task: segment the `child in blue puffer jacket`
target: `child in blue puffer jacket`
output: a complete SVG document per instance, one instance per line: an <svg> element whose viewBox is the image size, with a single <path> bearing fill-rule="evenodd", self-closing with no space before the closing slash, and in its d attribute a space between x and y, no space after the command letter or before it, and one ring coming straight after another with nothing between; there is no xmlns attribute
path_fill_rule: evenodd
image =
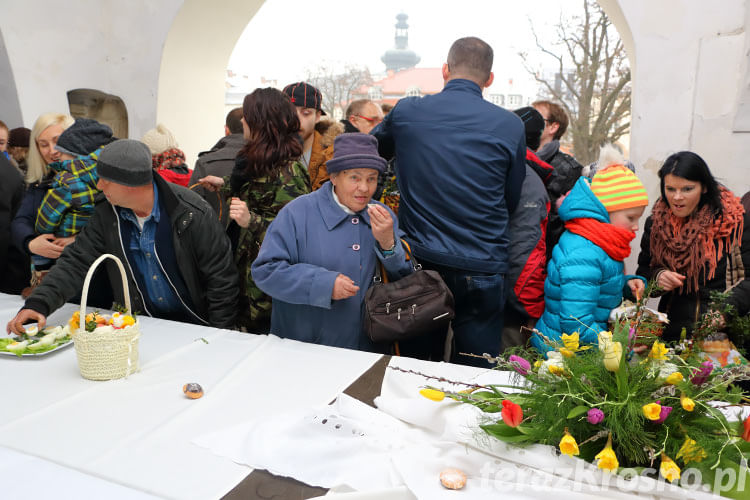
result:
<svg viewBox="0 0 750 500"><path fill-rule="evenodd" d="M581 343L596 343L598 332L607 330L609 312L620 304L624 293L630 292L639 298L645 288L645 280L637 276L625 276L623 260L631 253L630 245L648 201L646 189L634 173L624 166L622 155L613 146L604 146L598 164L607 166L598 170L592 181L582 176L559 207L559 216L564 221L566 230L553 250L544 287L545 297L545 311L536 326L537 330L552 341L561 341L562 334L579 333ZM536 332L531 339L532 345L544 354L554 347L547 344Z"/></svg>

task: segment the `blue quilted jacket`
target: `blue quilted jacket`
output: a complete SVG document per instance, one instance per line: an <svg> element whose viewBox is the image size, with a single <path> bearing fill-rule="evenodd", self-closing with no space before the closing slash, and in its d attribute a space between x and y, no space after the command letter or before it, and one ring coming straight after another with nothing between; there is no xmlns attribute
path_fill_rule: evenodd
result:
<svg viewBox="0 0 750 500"><path fill-rule="evenodd" d="M553 250L544 287L545 297L545 311L535 327L550 339L559 340L563 332L569 334L579 331L581 343L597 343L597 333L608 329L607 323L610 312L621 303L628 280L637 277L624 275L624 264L613 259L600 247L583 237L566 230ZM591 190L588 179L581 176L559 208L559 216L564 221L579 218L588 218L607 223L611 222L607 211ZM538 335L532 335L531 344L541 352L549 350Z"/></svg>

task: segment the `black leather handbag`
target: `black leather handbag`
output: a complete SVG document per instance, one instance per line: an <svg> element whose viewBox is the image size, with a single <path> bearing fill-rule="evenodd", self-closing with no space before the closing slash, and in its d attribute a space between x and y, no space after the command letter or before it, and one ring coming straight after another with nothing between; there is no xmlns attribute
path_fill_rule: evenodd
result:
<svg viewBox="0 0 750 500"><path fill-rule="evenodd" d="M365 297L365 307L364 330L372 342L381 343L407 340L436 331L445 331L454 317L454 299L451 292L437 271L423 270L404 245L414 270L411 274L393 282L385 282L380 265L377 265L373 284L367 291Z"/></svg>

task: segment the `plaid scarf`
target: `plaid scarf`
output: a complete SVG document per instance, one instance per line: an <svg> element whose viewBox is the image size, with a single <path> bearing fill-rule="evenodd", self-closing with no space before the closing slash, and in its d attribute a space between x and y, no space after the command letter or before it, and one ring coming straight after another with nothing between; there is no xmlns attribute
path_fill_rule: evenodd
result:
<svg viewBox="0 0 750 500"><path fill-rule="evenodd" d="M652 228L650 241L651 261L651 268L664 268L684 274L687 278L685 284L687 293L699 290L699 274L704 273L704 282L714 278L718 261L742 240L744 209L738 198L725 188L720 186L720 192L723 211L720 217L715 217L709 206L705 205L684 219L674 216L668 204L661 197L655 204L652 211Z"/></svg>

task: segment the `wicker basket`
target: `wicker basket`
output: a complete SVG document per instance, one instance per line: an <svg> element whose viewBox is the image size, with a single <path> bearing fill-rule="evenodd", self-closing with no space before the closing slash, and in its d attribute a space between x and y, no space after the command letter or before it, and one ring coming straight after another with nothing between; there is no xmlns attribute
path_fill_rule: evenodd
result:
<svg viewBox="0 0 750 500"><path fill-rule="evenodd" d="M93 263L89 269L84 282L80 310L79 329L74 333L73 337L80 373L84 378L92 380L110 380L125 377L138 370L138 342L140 335L138 320L134 325L125 327L114 332L110 331L103 332L99 331L89 332L85 330L86 304L90 281L97 266L104 260L108 258L113 259L119 268L123 285L126 311L131 314L131 307L128 283L122 262L116 256L109 254L103 254Z"/></svg>

